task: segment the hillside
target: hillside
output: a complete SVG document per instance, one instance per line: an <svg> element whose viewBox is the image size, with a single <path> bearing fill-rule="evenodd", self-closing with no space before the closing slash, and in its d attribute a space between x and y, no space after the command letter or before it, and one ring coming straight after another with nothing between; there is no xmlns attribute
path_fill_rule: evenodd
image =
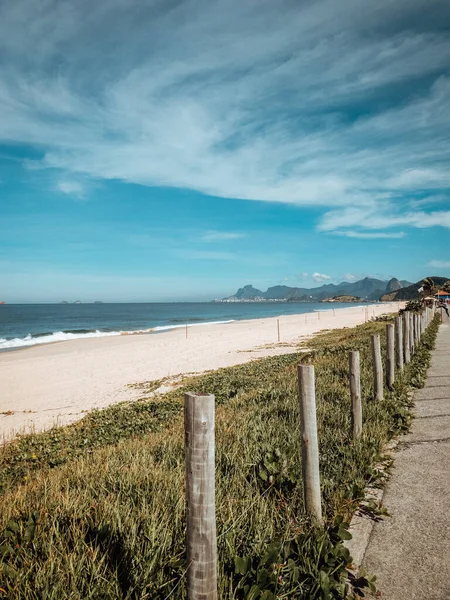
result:
<svg viewBox="0 0 450 600"><path fill-rule="evenodd" d="M350 296L370 300L379 300L382 295L389 293L396 293L404 288L404 284L411 285L409 281L401 281L395 278L388 281L367 277L363 279L355 282L342 282L338 284L329 283L315 288L310 288L292 287L284 285L280 285L269 287L266 292L260 290L255 288L251 285L247 285L237 291L234 295L224 299L225 301L254 300L279 300L311 302L312 301L320 301L337 296Z"/></svg>
<svg viewBox="0 0 450 600"><path fill-rule="evenodd" d="M320 301L324 303L331 302L329 303L337 302L342 303L361 302L361 298L355 296L345 295L338 295L331 298L327 298Z"/></svg>
<svg viewBox="0 0 450 600"><path fill-rule="evenodd" d="M391 301L410 300L415 299L419 297L419 289L422 285L423 279L415 283L392 292L384 294L379 300L386 301ZM446 277L431 276L430 279L434 280L435 287L439 289L450 279Z"/></svg>

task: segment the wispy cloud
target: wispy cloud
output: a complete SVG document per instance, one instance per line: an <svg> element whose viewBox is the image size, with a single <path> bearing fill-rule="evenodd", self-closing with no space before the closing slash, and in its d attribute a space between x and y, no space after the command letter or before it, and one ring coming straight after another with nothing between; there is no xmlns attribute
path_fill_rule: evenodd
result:
<svg viewBox="0 0 450 600"><path fill-rule="evenodd" d="M65 194L70 196L74 196L80 199L84 197L85 193L85 187L78 181L64 179L59 181L58 181L56 186L58 190Z"/></svg>
<svg viewBox="0 0 450 600"><path fill-rule="evenodd" d="M384 232L370 232L348 231L336 231L335 234L351 238L366 239L379 239L402 238L406 236L405 232L388 233Z"/></svg>
<svg viewBox="0 0 450 600"><path fill-rule="evenodd" d="M387 207L384 203L381 207L373 206L365 210L362 208L345 208L341 210L333 210L325 213L319 225L319 229L323 231L334 231L346 236L347 232L341 228L358 226L367 229L382 229L403 226L408 226L418 228L426 228L436 226L440 226L450 228L450 211L432 211L428 213L424 211L408 212L401 214L393 208ZM388 237L399 237L396 235Z"/></svg>
<svg viewBox="0 0 450 600"><path fill-rule="evenodd" d="M450 269L450 260L432 260L428 263L430 267L432 267L442 269Z"/></svg>
<svg viewBox="0 0 450 600"><path fill-rule="evenodd" d="M332 277L328 275L316 272L312 274L312 279L317 282L324 282L328 281L332 279Z"/></svg>
<svg viewBox="0 0 450 600"><path fill-rule="evenodd" d="M206 242L225 241L238 239L244 237L243 233L230 232L220 231L216 231L212 230L204 233L200 238L200 240Z"/></svg>
<svg viewBox="0 0 450 600"><path fill-rule="evenodd" d="M448 112L450 100L450 38L440 24L450 20L450 3L425 0L383 0L366 6L363 15L357 0L324 0L318 3L216 1L188 0L168 4L151 1L142 5L120 0L95 7L87 0L49 1L18 0L2 4L0 11L0 141L33 145L43 153L38 167L62 170L67 194L76 176L191 189L214 196L325 207L330 210L319 223L320 231L332 231L342 227L370 228L450 226L450 211L411 212L412 193L449 195L450 130Z"/></svg>

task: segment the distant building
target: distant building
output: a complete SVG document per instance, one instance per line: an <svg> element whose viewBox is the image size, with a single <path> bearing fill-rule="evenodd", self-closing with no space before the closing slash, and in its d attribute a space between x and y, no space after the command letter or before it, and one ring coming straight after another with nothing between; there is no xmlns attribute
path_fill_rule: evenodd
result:
<svg viewBox="0 0 450 600"><path fill-rule="evenodd" d="M450 292L442 291L441 289L435 296L435 297L438 301L442 301L448 303L450 303Z"/></svg>

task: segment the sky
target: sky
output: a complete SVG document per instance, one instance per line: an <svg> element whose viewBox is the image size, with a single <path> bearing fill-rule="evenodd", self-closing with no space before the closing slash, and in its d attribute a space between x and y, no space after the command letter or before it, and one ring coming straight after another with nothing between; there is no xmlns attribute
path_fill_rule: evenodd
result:
<svg viewBox="0 0 450 600"><path fill-rule="evenodd" d="M450 276L450 3L440 0L161 0L3 0L0 4L0 300L10 302L207 300L232 294L237 288L250 283L260 289L279 284L308 287L369 276L415 280L431 275Z"/></svg>

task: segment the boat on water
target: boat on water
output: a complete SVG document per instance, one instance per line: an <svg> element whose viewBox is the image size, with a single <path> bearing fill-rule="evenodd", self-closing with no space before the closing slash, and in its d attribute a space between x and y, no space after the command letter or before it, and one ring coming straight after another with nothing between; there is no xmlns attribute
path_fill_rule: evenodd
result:
<svg viewBox="0 0 450 600"><path fill-rule="evenodd" d="M0 305L1 305L5 304L5 301L0 301Z"/></svg>

